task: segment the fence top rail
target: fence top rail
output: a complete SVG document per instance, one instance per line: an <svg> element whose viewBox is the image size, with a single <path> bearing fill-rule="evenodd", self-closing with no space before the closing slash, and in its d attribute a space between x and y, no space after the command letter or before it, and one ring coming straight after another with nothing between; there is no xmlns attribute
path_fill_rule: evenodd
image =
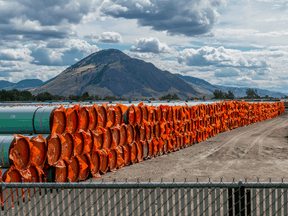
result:
<svg viewBox="0 0 288 216"><path fill-rule="evenodd" d="M85 182L71 183L72 182L64 183L7 183L1 182L0 185L1 189L8 188L37 188L58 189L74 189L97 188L106 189L111 188L116 189L120 189L127 188L125 189L134 188L144 188L148 189L159 188L236 188L240 187L251 188L288 188L288 183L280 182L261 182L263 183L255 182L249 182L251 183L245 182L240 181L238 182L207 182L203 183L199 182L194 183L190 182L178 183L180 182L150 182L142 183L138 182L134 183L127 182L117 183L118 182L108 183Z"/></svg>

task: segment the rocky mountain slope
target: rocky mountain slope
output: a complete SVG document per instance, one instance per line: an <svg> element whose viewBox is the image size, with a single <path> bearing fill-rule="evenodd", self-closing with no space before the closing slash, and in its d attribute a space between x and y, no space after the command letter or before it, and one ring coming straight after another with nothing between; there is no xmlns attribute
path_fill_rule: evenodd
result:
<svg viewBox="0 0 288 216"><path fill-rule="evenodd" d="M46 91L52 94L56 94L65 96L74 95L80 95L85 92L87 92L91 95L124 97L125 98L148 98L153 97L158 98L169 93L172 94L177 93L181 99L200 96L203 95L188 83L182 79L167 71L163 71L155 67L152 63L148 63L142 60L132 58L118 50L113 49L109 49L94 53L68 68L53 79L41 86L31 91L33 95Z"/></svg>

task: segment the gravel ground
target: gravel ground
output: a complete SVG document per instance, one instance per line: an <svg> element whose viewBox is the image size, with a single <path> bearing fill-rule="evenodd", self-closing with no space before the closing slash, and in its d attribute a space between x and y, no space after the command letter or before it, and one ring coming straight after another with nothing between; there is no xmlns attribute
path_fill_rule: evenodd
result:
<svg viewBox="0 0 288 216"><path fill-rule="evenodd" d="M108 182L112 181L121 182L127 178L128 182L135 182L138 178L140 182L147 182L150 178L152 182L160 182L162 177L164 182L171 182L175 177L175 181L182 182L186 179L191 182L197 181L197 177L200 182L207 182L209 179L214 182L219 182L222 177L225 182L237 181L246 179L250 182L256 182L258 177L261 182L270 181L269 177L274 182L280 182L283 177L285 182L288 182L288 108L285 113L275 118L251 125L245 127L241 127L227 132L221 133L207 140L172 153L151 159L126 167L115 172L109 172L97 179L92 179L93 183L101 181Z"/></svg>

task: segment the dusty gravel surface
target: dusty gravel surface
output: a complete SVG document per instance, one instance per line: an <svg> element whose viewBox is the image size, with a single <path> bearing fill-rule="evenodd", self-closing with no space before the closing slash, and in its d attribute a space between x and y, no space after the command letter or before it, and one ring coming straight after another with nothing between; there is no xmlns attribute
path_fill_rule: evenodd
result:
<svg viewBox="0 0 288 216"><path fill-rule="evenodd" d="M256 182L258 177L261 182L268 181L271 177L273 182L282 181L283 177L285 182L288 182L288 109L285 113L275 118L251 125L245 127L241 127L227 132L221 133L207 140L172 153L151 159L126 167L115 172L109 172L102 176L104 182L109 182L115 180L120 183L127 178L128 182L134 182L138 179L142 182L146 182L150 178L152 182L159 182L163 177L163 181L171 182L174 177L176 182L183 182L186 177L189 182L195 182L197 179L202 182L207 182L209 179L214 182L219 182L222 176L223 181L229 182L233 180L237 181L246 179L250 182ZM92 181L97 182L102 181L102 179L93 179Z"/></svg>

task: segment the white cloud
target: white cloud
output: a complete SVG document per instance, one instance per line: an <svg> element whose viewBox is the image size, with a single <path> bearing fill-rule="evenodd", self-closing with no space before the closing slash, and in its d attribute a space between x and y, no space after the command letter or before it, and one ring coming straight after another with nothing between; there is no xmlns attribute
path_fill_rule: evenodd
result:
<svg viewBox="0 0 288 216"><path fill-rule="evenodd" d="M130 51L135 52L149 52L158 54L161 53L168 53L172 51L168 46L166 43L161 43L159 39L154 37L149 37L151 38L141 38L138 40L136 40L137 46L138 47L132 46L130 49Z"/></svg>
<svg viewBox="0 0 288 216"><path fill-rule="evenodd" d="M97 7L104 1L92 0L76 0L66 1L68 0L59 1L51 0L53 1L40 0L36 1L22 0L15 0L11 1L1 1L0 14L3 22L8 22L15 17L23 17L23 19L32 20L38 20L43 26L56 25L60 23L64 20L75 24L80 22L83 16L97 9Z"/></svg>
<svg viewBox="0 0 288 216"><path fill-rule="evenodd" d="M214 75L216 77L227 77L238 76L240 72L238 69L232 68L222 68L220 69L216 69Z"/></svg>
<svg viewBox="0 0 288 216"><path fill-rule="evenodd" d="M109 15L115 18L137 19L139 26L148 26L157 31L167 31L168 34L173 35L177 35L177 34L189 36L202 35L210 32L217 21L219 16L218 12L216 11L217 7L225 5L225 0L203 0L199 1L189 0L177 0L179 1L171 0L132 0L128 1L124 0L105 0L101 6L101 12L105 15Z"/></svg>
<svg viewBox="0 0 288 216"><path fill-rule="evenodd" d="M236 38L253 37L278 37L287 36L288 34L288 30L271 31L265 32L260 32L259 30L253 29L236 29L227 28L223 29L218 29L214 31L214 36L218 38L234 38L234 40L236 36Z"/></svg>
<svg viewBox="0 0 288 216"><path fill-rule="evenodd" d="M24 60L29 62L33 60L33 57L30 56L32 52L27 48L25 47L20 48L22 49L0 49L0 59L3 60Z"/></svg>
<svg viewBox="0 0 288 216"><path fill-rule="evenodd" d="M99 40L100 43L119 43L123 42L122 38L120 34L116 32L103 32L100 37Z"/></svg>
<svg viewBox="0 0 288 216"><path fill-rule="evenodd" d="M252 81L252 78L245 76L244 77L238 78L237 77L237 81Z"/></svg>
<svg viewBox="0 0 288 216"><path fill-rule="evenodd" d="M99 36L94 32L90 35L86 35L83 37L90 39L94 42L109 44L122 43L123 41L122 36L117 32L111 31L113 32L106 31L108 32L104 32Z"/></svg>
<svg viewBox="0 0 288 216"><path fill-rule="evenodd" d="M218 48L204 46L196 50L192 48L188 49L184 49L184 50L179 52L178 57L178 63L184 63L190 66L207 66L211 65L220 66L238 67L249 68L249 67L254 68L258 67L263 68L267 66L266 62L263 60L259 60L250 56L239 50L227 49L222 46Z"/></svg>
<svg viewBox="0 0 288 216"><path fill-rule="evenodd" d="M92 53L99 51L101 49L95 45L91 45L85 41L80 39L71 39L67 41L59 41L57 44L54 40L54 43L30 44L26 46L32 51L31 56L35 59L32 63L39 65L66 65L68 66L75 63L75 58L81 59ZM54 48L48 48L52 46Z"/></svg>
<svg viewBox="0 0 288 216"><path fill-rule="evenodd" d="M23 71L23 67L22 69L17 71L15 70L1 72L1 66L0 69L0 74L2 78L2 80L4 80L16 83L24 79L39 79L43 81L46 81L58 75L58 74L66 69L66 67L52 66L41 66L29 65L25 65L26 69L28 67L31 69Z"/></svg>
<svg viewBox="0 0 288 216"><path fill-rule="evenodd" d="M64 38L76 35L73 29L73 25L79 24L82 20L82 18L92 12L96 11L99 6L102 2L102 0L88 0L54 1L39 0L35 1L25 0L15 0L11 1L0 1L0 34L2 39L9 40L29 41L34 40L45 40L51 38Z"/></svg>

